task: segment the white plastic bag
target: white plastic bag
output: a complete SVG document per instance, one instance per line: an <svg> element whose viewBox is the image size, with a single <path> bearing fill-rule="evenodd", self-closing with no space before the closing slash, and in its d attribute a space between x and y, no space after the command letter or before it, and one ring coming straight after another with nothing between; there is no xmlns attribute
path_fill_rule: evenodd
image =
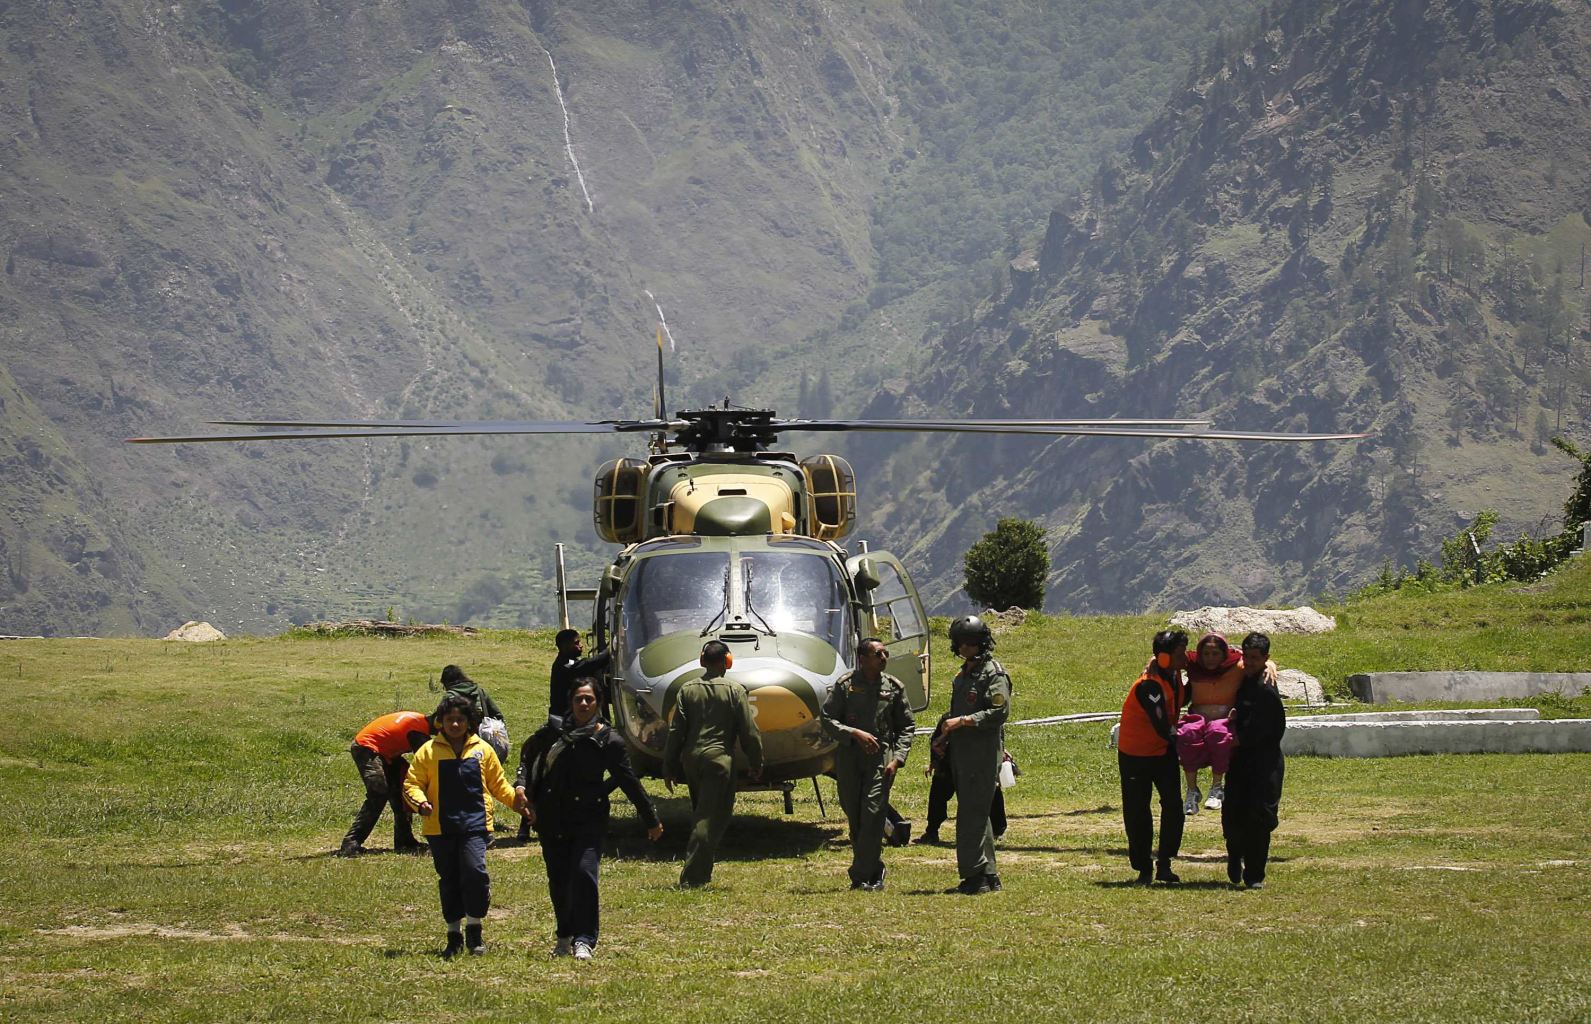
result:
<svg viewBox="0 0 1591 1024"><path fill-rule="evenodd" d="M509 756L510 744L509 736L505 723L499 718L488 717L483 719L478 729L478 734L496 753L500 762L506 765Z"/></svg>
<svg viewBox="0 0 1591 1024"><path fill-rule="evenodd" d="M1007 790L1016 786L1016 778L1012 760L1006 759L1000 765L998 777L999 785L1002 790Z"/></svg>

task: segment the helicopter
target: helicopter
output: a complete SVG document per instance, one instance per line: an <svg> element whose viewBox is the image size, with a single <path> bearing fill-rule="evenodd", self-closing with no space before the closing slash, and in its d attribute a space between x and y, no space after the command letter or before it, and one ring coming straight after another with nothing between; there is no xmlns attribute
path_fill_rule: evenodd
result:
<svg viewBox="0 0 1591 1024"><path fill-rule="evenodd" d="M830 689L855 663L856 646L865 636L882 639L889 654L889 672L903 682L912 710L923 711L930 703L929 619L905 566L890 552L842 547L857 525L856 476L847 460L832 454L800 456L777 447L786 433L934 432L1044 436L1098 436L1252 442L1342 441L1366 437L1355 433L1276 433L1216 430L1202 419L782 419L772 410L713 406L666 414L661 331L653 418L574 421L364 421L216 420L210 426L253 428L250 432L126 439L143 444L471 435L639 434L647 437L646 457L624 456L605 462L594 476L592 507L596 535L620 547L594 589L569 589L557 546L557 600L567 627L569 600L591 600L593 646L611 652L607 680L615 722L639 774L662 776L664 746L679 687L702 674L699 651L710 640L723 641L734 655L729 678L746 687L763 740L765 772L754 780L739 753L735 765L738 788L781 790L789 814L794 783L831 770L835 745L821 727L821 708Z"/></svg>

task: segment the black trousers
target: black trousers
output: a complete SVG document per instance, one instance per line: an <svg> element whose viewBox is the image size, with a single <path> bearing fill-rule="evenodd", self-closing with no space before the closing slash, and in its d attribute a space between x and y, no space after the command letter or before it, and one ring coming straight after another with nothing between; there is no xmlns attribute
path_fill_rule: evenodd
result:
<svg viewBox="0 0 1591 1024"><path fill-rule="evenodd" d="M1240 882L1252 885L1263 882L1265 878L1272 830L1263 823L1250 820L1244 821L1238 814L1239 821L1230 821L1224 805L1222 823L1227 852L1227 872L1229 880L1235 885Z"/></svg>
<svg viewBox="0 0 1591 1024"><path fill-rule="evenodd" d="M947 759L942 759L931 778L925 829L926 834L937 834L939 828L948 817L948 805L955 792L954 776ZM1007 818L1002 788L996 787L990 807L990 824L996 837L1003 835L1007 827Z"/></svg>
<svg viewBox="0 0 1591 1024"><path fill-rule="evenodd" d="M450 924L467 916L482 918L486 916L490 905L490 882L485 863L487 835L482 832L463 835L441 835L429 837L429 847L438 876L442 917Z"/></svg>
<svg viewBox="0 0 1591 1024"><path fill-rule="evenodd" d="M1168 750L1166 754L1156 757L1139 757L1118 752L1124 824L1128 843L1130 865L1139 873L1150 871L1154 866L1150 856L1155 836L1150 804L1152 793L1158 790L1161 810L1159 844L1154 860L1167 865L1179 852L1185 823L1182 801L1180 770L1175 750Z"/></svg>
<svg viewBox="0 0 1591 1024"><path fill-rule="evenodd" d="M1234 758L1227 780L1228 798L1222 806L1222 828L1226 843L1228 876L1232 884L1264 882L1271 838L1278 823L1279 804L1286 766L1278 752L1272 760L1263 760L1257 765L1249 758Z"/></svg>
<svg viewBox="0 0 1591 1024"><path fill-rule="evenodd" d="M559 938L584 942L594 948L598 938L600 922L599 895L599 871L603 848L603 837L600 831L563 837L542 837L541 847L548 878L548 888L556 919L556 933Z"/></svg>
<svg viewBox="0 0 1591 1024"><path fill-rule="evenodd" d="M408 770L408 762L400 757L389 762L373 751L356 743L349 749L365 788L366 797L342 843L344 849L361 845L373 830L386 806L390 804L394 815L394 846L398 848L419 845L412 832L412 815L402 799L402 785Z"/></svg>

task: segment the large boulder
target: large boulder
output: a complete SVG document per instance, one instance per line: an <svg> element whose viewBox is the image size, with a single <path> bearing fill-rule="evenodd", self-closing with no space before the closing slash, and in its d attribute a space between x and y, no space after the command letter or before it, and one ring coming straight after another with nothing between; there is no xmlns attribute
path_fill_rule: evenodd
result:
<svg viewBox="0 0 1591 1024"><path fill-rule="evenodd" d="M207 642L225 640L227 636L207 622L203 622L190 620L166 635L163 639L190 642Z"/></svg>
<svg viewBox="0 0 1591 1024"><path fill-rule="evenodd" d="M1002 612L998 612L992 609L984 609L979 615L989 626L992 634L997 636L1012 629L1018 628L1025 623L1027 616L1026 609L1014 606Z"/></svg>
<svg viewBox="0 0 1591 1024"><path fill-rule="evenodd" d="M1171 617L1171 624L1188 631L1196 636L1211 632L1221 633L1234 643L1239 642L1244 634L1251 632L1291 634L1318 634L1335 630L1335 619L1307 606L1286 610L1261 609L1248 607L1214 607L1208 606L1191 611L1178 612Z"/></svg>
<svg viewBox="0 0 1591 1024"><path fill-rule="evenodd" d="M1325 703L1326 698L1322 684L1316 677L1296 669L1283 669L1278 671L1277 689L1283 699L1307 702L1313 704Z"/></svg>

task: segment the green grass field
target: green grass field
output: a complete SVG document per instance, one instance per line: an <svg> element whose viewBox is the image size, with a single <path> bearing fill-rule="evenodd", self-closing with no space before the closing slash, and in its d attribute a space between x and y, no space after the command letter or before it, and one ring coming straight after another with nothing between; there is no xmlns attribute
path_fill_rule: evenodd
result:
<svg viewBox="0 0 1591 1024"><path fill-rule="evenodd" d="M669 833L653 848L623 806L604 873L604 938L593 963L550 960L551 920L537 848L501 842L488 856L495 886L487 958L440 962L441 928L430 860L382 853L347 862L329 856L363 795L345 747L359 725L388 709L434 707L439 667L457 661L504 705L517 741L544 712L548 633L494 633L470 640L245 639L204 646L155 641L16 641L0 645L0 675L12 696L13 727L0 740L0 791L8 826L0 842L0 1019L121 1021L466 1019L684 1021L912 1019L1582 1021L1591 1016L1591 755L1430 757L1351 761L1292 759L1267 889L1241 893L1225 887L1218 814L1190 820L1178 888L1129 888L1108 724L1013 729L1009 744L1024 768L999 856L1005 892L975 899L939 894L956 880L951 848L887 850L890 890L874 896L846 890L847 840L827 781L828 819L804 785L788 818L773 794L744 795L714 885L701 893L672 890L687 827L687 805L654 785ZM1401 668L1580 669L1591 654L1591 566L1575 565L1535 587L1386 597L1336 608L1341 628L1324 638L1276 638L1277 660L1318 674L1338 694L1350 671ZM1015 676L1017 717L1117 708L1162 619L1043 617L1002 638L998 653ZM895 801L920 823L926 790L915 756ZM1545 713L1587 715L1591 698L1541 700ZM939 661L936 707L948 693L949 659ZM391 844L385 820L369 845Z"/></svg>

